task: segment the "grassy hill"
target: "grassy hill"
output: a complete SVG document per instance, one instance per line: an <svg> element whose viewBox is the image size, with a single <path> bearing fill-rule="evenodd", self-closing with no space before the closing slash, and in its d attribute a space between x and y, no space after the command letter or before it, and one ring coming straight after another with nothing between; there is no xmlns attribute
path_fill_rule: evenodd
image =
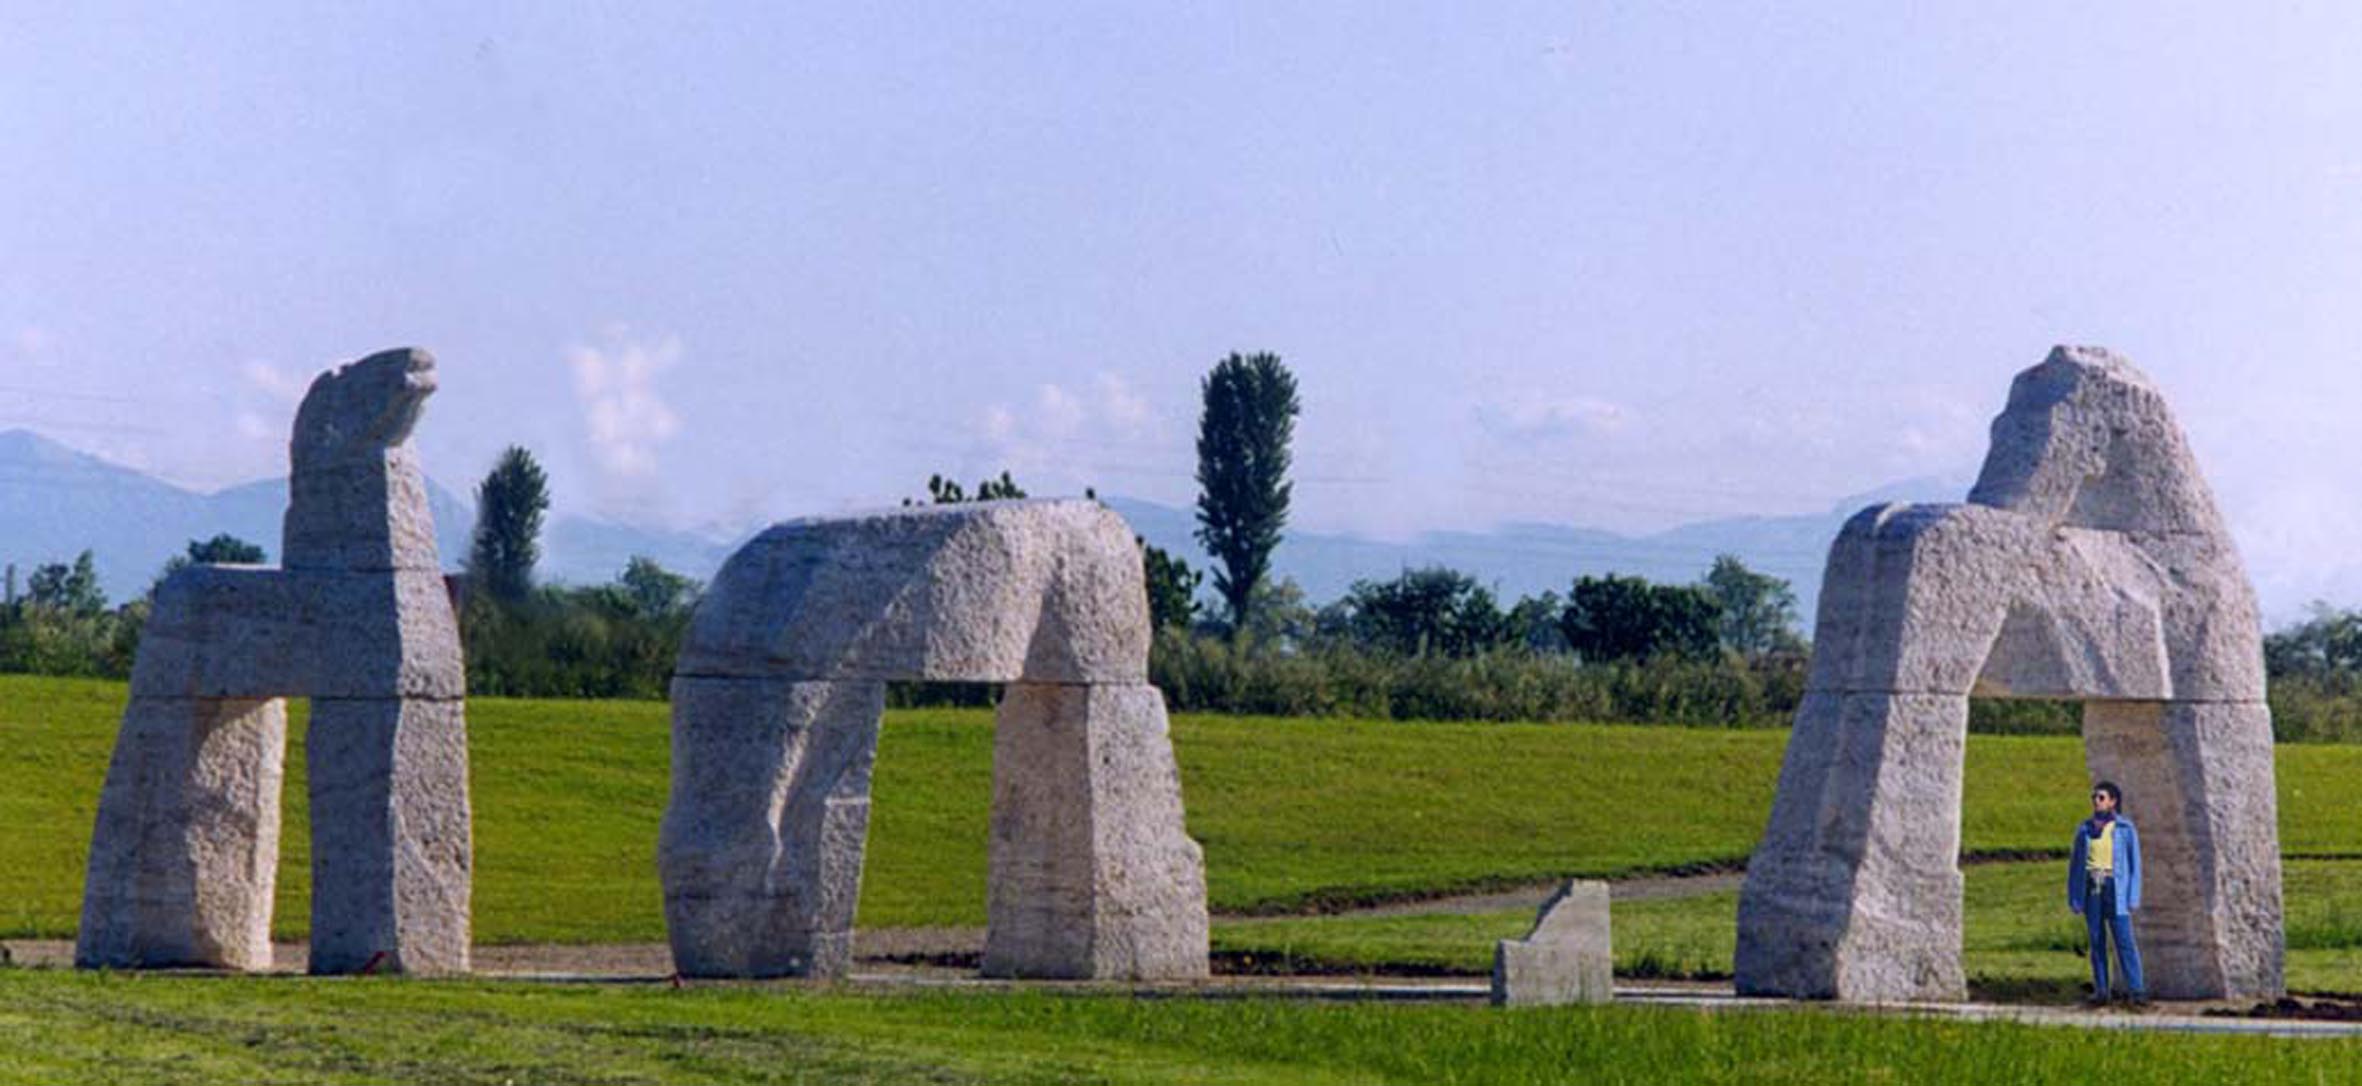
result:
<svg viewBox="0 0 2362 1086"><path fill-rule="evenodd" d="M1310 721L1180 716L1174 725L1192 831L1206 846L1212 905L1223 914L1269 913L1577 874L1596 876L1740 860L1764 824L1785 733L1601 726ZM653 851L668 784L668 711L661 703L475 700L470 707L477 841L477 933L486 942L654 941L663 937ZM125 689L118 683L0 676L0 767L0 936L68 936L76 925L86 844ZM991 718L981 711L892 712L881 747L861 916L864 926L971 925L983 922ZM2073 739L1975 736L1970 740L1966 847L1973 852L2059 848L2082 803L2081 749ZM2306 745L2279 748L2284 848L2295 856L2330 856L2362 850L2362 811L2341 782L2362 778L2362 747ZM308 916L308 857L298 705L298 749L290 755L277 932L300 937Z"/></svg>
<svg viewBox="0 0 2362 1086"><path fill-rule="evenodd" d="M1053 991L892 993L841 987L608 985L178 977L0 969L0 1081L525 1081L575 1081L1316 1082L1669 1081L2086 1081L2098 1075L2317 1082L2342 1075L2362 1043L2159 1036L1798 1013L1713 1015L1632 1007L1487 1012L1457 1007L1232 1000L1178 1001ZM1206 845L1220 952L1330 967L1482 972L1492 943L1531 924L1525 909L1465 915L1241 917L1575 873L1597 875L1733 861L1750 847L1766 813L1784 734L1666 728L1180 718L1174 721L1193 831ZM472 703L479 936L493 942L655 941L663 935L652 853L667 786L667 709L659 704L481 700ZM120 683L0 677L0 935L65 936L73 930L91 818L125 692ZM890 713L881 752L861 922L869 926L981 923L991 734L985 712ZM2362 770L2362 747L2290 746L2279 749L2283 831L2289 863L2291 982L2301 990L2362 990L2362 828L2345 782ZM2068 999L2081 972L2078 925L2059 905L2055 862L1977 864L1969 869L1967 966L1985 994ZM1966 839L1970 851L2052 850L2078 813L2084 777L2073 739L1972 737ZM1713 974L1729 968L1734 894L1617 904L1619 971L1639 975ZM307 914L301 746L290 757L278 932L300 937Z"/></svg>

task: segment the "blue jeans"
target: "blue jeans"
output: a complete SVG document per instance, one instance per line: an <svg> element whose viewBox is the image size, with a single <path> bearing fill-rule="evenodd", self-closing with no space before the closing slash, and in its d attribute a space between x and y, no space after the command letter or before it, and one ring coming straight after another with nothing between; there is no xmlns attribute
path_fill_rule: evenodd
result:
<svg viewBox="0 0 2362 1086"><path fill-rule="evenodd" d="M2084 912L2089 939L2095 998L2106 999L2110 994L2108 955L2108 939L2112 937L2130 997L2136 1001L2145 999L2145 987L2140 958L2134 935L2131 915L2114 909L2115 890L2112 878L2104 881L2087 895Z"/></svg>

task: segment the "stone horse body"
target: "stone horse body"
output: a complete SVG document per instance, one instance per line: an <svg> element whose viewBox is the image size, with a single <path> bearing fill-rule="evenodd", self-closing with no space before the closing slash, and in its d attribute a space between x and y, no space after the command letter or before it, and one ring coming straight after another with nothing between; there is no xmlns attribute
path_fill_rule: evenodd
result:
<svg viewBox="0 0 2362 1086"><path fill-rule="evenodd" d="M869 806L870 777L888 680L1007 682L996 716L984 972L1002 976L1151 979L1205 976L1208 936L1201 850L1184 832L1180 787L1161 693L1145 681L1149 632L1141 554L1121 519L1093 501L1014 501L941 506L783 523L758 536L724 565L691 621L673 684L673 788L658 850L673 954L681 973L704 976L841 975L849 968Z"/></svg>
<svg viewBox="0 0 2362 1086"><path fill-rule="evenodd" d="M422 351L395 349L320 375L300 406L291 444L292 470L281 567L195 565L176 572L159 586L135 663L130 698L99 806L76 956L80 966L268 968L286 726L284 696L311 697L307 760L312 837L311 971L463 972L469 967L471 839L462 665L455 616L441 573L424 483L408 438L435 386L432 358Z"/></svg>
<svg viewBox="0 0 2362 1086"><path fill-rule="evenodd" d="M1807 692L1795 720L1768 829L1749 866L1741 897L1736 975L1741 993L1882 1002L1961 999L1961 779L1970 696L2082 700L2088 768L2122 784L2144 840L2146 900L2138 925L2152 993L2173 998L2263 997L2282 991L2283 938L2272 753L2256 604L2227 530L2163 397L2133 365L2102 350L2061 348L2016 379L1981 475L1966 505L1874 506L1848 521L1828 558Z"/></svg>

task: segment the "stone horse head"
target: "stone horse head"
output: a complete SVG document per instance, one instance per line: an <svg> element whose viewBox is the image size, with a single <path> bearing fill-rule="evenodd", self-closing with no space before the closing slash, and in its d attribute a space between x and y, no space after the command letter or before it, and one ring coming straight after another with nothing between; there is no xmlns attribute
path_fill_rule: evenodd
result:
<svg viewBox="0 0 2362 1086"><path fill-rule="evenodd" d="M423 411L425 401L437 388L434 359L426 350L399 348L380 352L321 374L312 383L299 409L291 440L291 452L299 472L313 460L335 462L380 453L406 442Z"/></svg>
<svg viewBox="0 0 2362 1086"><path fill-rule="evenodd" d="M1968 502L2014 511L2054 525L2132 533L2221 533L2223 522L2180 429L2156 386L2128 361L2101 347L2060 347L2014 380L2004 412L1993 423L1991 448Z"/></svg>

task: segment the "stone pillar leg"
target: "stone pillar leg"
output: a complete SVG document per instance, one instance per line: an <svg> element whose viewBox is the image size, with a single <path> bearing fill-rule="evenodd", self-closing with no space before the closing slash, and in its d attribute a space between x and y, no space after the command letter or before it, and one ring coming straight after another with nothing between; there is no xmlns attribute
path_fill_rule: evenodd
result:
<svg viewBox="0 0 2362 1086"><path fill-rule="evenodd" d="M1816 801L1809 786L1791 803L1789 785L1814 762L1792 762L1783 769L1782 796L1762 852L1752 861L1741 896L1735 983L1741 993L1868 1002L1959 1000L1966 996L1959 958L1962 940L1962 880L1957 866L1968 699L1964 696L1867 693L1808 697L1792 741L1807 744L1799 754L1829 759ZM1827 739L1831 712L1835 712L1834 743Z"/></svg>
<svg viewBox="0 0 2362 1086"><path fill-rule="evenodd" d="M1208 925L1201 849L1185 832L1179 781L1162 694L1149 684L1078 685L1019 683L1005 688L996 724L988 899L989 925L983 971L987 976L1155 980L1198 978L1208 974Z"/></svg>
<svg viewBox="0 0 2362 1086"><path fill-rule="evenodd" d="M683 975L720 977L841 976L849 971L869 808L870 782L884 702L884 684L873 682L798 682L764 679L681 677L673 682L672 792L660 834L659 865L675 966Z"/></svg>
<svg viewBox="0 0 2362 1086"><path fill-rule="evenodd" d="M467 972L470 963L472 834L464 702L419 699L314 699L306 744L312 827L313 896L310 971L316 974L373 973L450 974Z"/></svg>
<svg viewBox="0 0 2362 1086"><path fill-rule="evenodd" d="M1750 857L1740 899L1734 977L1740 995L1829 998L1835 993L1834 953L1846 927L1861 829L1859 818L1845 804L1862 785L1845 780L1837 757L1845 695L1811 690L1804 696L1790 731L1769 822L1762 840Z"/></svg>
<svg viewBox="0 0 2362 1086"><path fill-rule="evenodd" d="M283 702L276 700L170 698L137 696L126 710L100 801L90 855L75 964L83 968L201 967L264 971L273 961L269 936L278 852L286 726Z"/></svg>
<svg viewBox="0 0 2362 1086"><path fill-rule="evenodd" d="M2150 995L2177 999L2272 998L2284 993L2284 946L2269 709L2258 703L2092 702L2085 709L2086 760L2095 779L2111 779L2125 790L2125 811L2138 829L2142 847L2143 904L2133 919Z"/></svg>

